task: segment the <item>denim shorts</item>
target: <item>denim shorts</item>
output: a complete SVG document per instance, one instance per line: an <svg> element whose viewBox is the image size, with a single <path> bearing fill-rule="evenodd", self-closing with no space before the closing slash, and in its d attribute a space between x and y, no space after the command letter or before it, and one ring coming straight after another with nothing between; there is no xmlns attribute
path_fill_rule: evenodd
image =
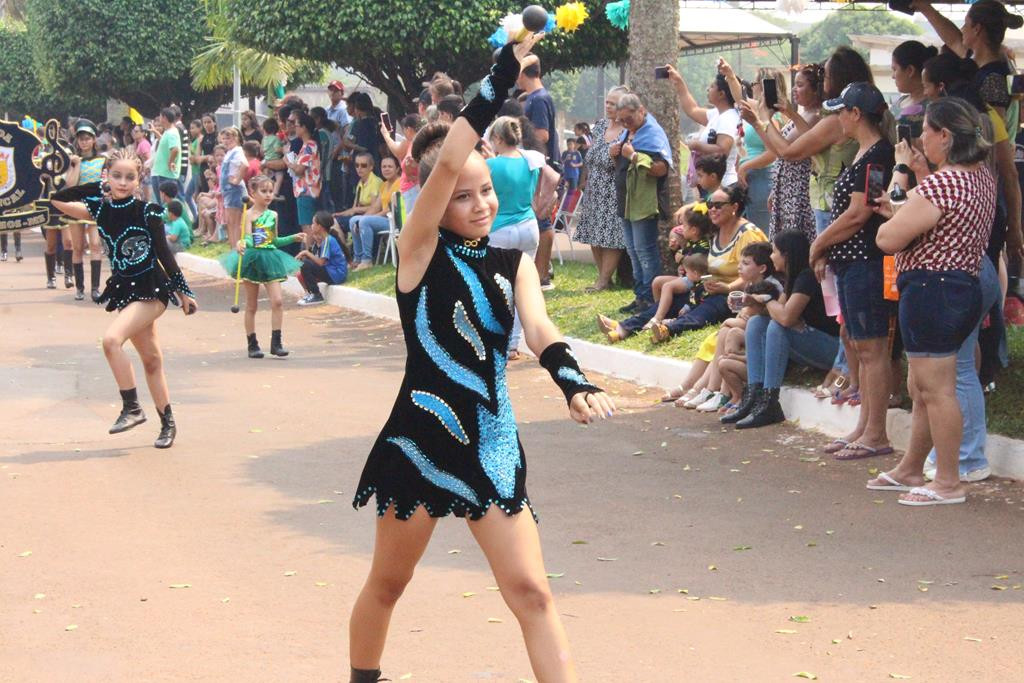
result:
<svg viewBox="0 0 1024 683"><path fill-rule="evenodd" d="M233 185L229 183L223 184L221 190L225 208L232 209L239 209L243 208L243 199L245 195L243 184Z"/></svg>
<svg viewBox="0 0 1024 683"><path fill-rule="evenodd" d="M882 259L874 260L831 264L837 276L838 297L843 320L848 336L854 340L885 338L889 336L890 320L896 313L896 303L883 298L884 285L883 264Z"/></svg>
<svg viewBox="0 0 1024 683"><path fill-rule="evenodd" d="M981 319L982 295L979 279L963 271L944 271L912 270L900 274L897 282L900 293L899 308L900 327L908 356L938 357L955 355Z"/></svg>

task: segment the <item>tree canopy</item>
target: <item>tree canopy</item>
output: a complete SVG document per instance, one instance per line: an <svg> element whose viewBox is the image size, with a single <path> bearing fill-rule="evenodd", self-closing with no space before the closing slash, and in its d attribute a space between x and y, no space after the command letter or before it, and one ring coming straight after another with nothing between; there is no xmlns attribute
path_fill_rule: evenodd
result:
<svg viewBox="0 0 1024 683"><path fill-rule="evenodd" d="M64 119L69 113L98 120L103 117L105 109L104 98L95 95L84 97L62 93L58 95L44 87L37 79L34 71L29 38L24 27L14 24L0 24L0 115L6 113L16 119L28 114L41 121L51 118Z"/></svg>
<svg viewBox="0 0 1024 683"><path fill-rule="evenodd" d="M247 0L227 0L233 39L256 48L315 61L328 62L349 69L388 95L390 102L406 106L422 87L421 83L435 71L443 71L465 84L479 79L493 52L487 40L507 13L521 10L524 3L506 0L448 0L444 2L425 2L421 0L392 0L388 2L367 2L363 0L276 0L272 3L254 3ZM611 26L605 17L603 0L584 0L591 16L576 32L568 34L557 31L543 41L538 50L544 71L562 70L623 59L627 45L627 35Z"/></svg>
<svg viewBox="0 0 1024 683"><path fill-rule="evenodd" d="M800 36L800 54L802 62L822 62L840 45L851 46L850 35L882 35L886 34L905 35L918 35L922 33L921 28L902 16L890 11L874 11L851 4L831 13L823 20L806 29Z"/></svg>
<svg viewBox="0 0 1024 683"><path fill-rule="evenodd" d="M73 3L56 3L51 0L28 0L26 9L35 69L43 85L52 91L79 95L100 94L126 102L147 116L154 116L161 107L177 102L186 114L216 108L231 95L226 88L200 93L192 89L190 68L192 57L201 46L205 24L204 4L195 0L78 0Z"/></svg>

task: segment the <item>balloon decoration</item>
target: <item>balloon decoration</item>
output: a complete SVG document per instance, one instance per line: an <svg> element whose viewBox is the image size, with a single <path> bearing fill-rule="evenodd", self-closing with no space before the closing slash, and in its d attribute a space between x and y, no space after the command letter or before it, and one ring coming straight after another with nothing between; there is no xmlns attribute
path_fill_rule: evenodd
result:
<svg viewBox="0 0 1024 683"><path fill-rule="evenodd" d="M556 8L555 15L556 27L561 30L567 32L574 32L588 18L589 14L585 5L580 2L571 2Z"/></svg>
<svg viewBox="0 0 1024 683"><path fill-rule="evenodd" d="M613 2L606 5L605 10L606 16L611 24L620 30L624 30L628 29L629 23L630 0L620 0L617 2Z"/></svg>
<svg viewBox="0 0 1024 683"><path fill-rule="evenodd" d="M555 12L549 12L539 5L532 5L525 8L522 13L510 13L501 20L500 25L488 38L488 44L496 50L509 42L510 36L520 41L527 32L542 32L550 33L556 30L574 32L590 16L583 3L573 1L556 8Z"/></svg>

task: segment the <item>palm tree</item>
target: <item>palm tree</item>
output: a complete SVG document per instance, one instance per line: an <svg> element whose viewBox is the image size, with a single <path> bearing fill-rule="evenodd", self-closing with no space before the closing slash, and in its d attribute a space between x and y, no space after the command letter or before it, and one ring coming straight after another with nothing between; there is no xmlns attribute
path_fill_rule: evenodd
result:
<svg viewBox="0 0 1024 683"><path fill-rule="evenodd" d="M308 76L314 75L317 70L323 71L324 66L307 61L272 54L246 47L233 40L230 35L224 0L206 0L208 35L206 39L207 46L193 57L191 70L194 87L200 91L232 86L237 68L241 84L253 89L266 89L271 95L275 89L291 80L296 73L303 72Z"/></svg>

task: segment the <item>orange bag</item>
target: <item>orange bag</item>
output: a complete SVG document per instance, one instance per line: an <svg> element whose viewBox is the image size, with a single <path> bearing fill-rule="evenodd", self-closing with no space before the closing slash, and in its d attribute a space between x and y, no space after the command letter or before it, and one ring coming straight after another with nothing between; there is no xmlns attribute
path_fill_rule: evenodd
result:
<svg viewBox="0 0 1024 683"><path fill-rule="evenodd" d="M894 256L887 255L883 257L883 295L886 300L895 301L899 301L899 294L897 284L897 273Z"/></svg>

